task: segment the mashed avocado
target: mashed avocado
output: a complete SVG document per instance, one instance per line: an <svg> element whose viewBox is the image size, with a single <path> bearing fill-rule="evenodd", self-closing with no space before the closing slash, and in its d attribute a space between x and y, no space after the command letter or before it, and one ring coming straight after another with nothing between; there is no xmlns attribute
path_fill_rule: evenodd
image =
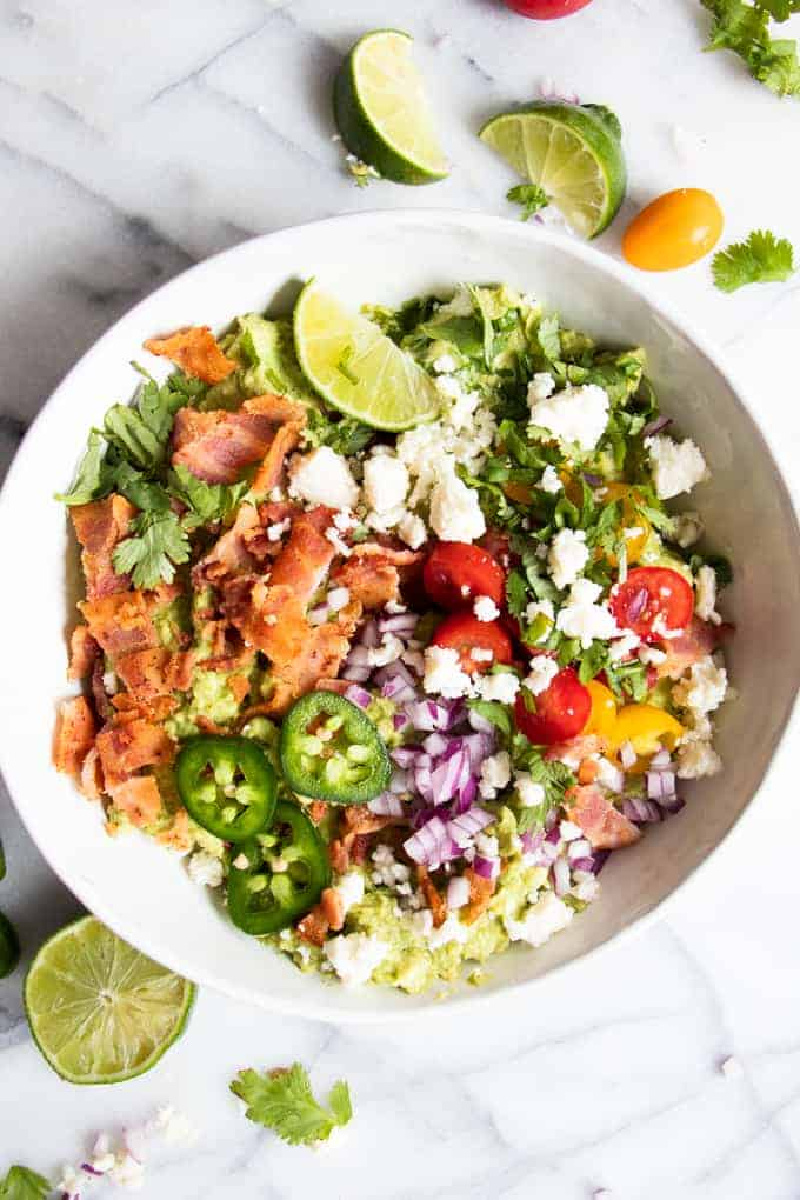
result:
<svg viewBox="0 0 800 1200"><path fill-rule="evenodd" d="M199 667L194 673L191 692L187 703L172 714L166 721L167 730L172 739L179 740L192 736L198 732L197 717L203 717L217 725L226 725L239 715L241 706L228 683L235 674L241 676L242 672L227 673L203 670Z"/></svg>

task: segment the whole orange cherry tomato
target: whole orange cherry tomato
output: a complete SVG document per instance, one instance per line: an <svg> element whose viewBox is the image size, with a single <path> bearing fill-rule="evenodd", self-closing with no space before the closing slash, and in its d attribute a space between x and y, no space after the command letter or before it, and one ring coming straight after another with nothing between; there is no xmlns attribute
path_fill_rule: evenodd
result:
<svg viewBox="0 0 800 1200"><path fill-rule="evenodd" d="M716 200L709 192L695 188L682 188L660 196L640 212L629 225L623 237L622 250L627 261L637 268L650 271L666 271L688 266L706 255L719 240L724 226L723 214Z"/></svg>

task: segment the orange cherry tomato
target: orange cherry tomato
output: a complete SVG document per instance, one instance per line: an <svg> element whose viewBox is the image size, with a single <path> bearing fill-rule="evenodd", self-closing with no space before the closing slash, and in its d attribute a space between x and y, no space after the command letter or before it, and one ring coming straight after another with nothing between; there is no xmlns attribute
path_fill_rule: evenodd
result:
<svg viewBox="0 0 800 1200"><path fill-rule="evenodd" d="M605 485L603 500L607 502L622 501L622 515L621 526L624 532L626 546L627 562L630 566L638 563L647 545L651 531L651 527L647 519L636 513L635 504L642 499L635 488L619 483L613 482ZM612 566L619 566L616 554L612 551L605 556Z"/></svg>
<svg viewBox="0 0 800 1200"><path fill-rule="evenodd" d="M709 192L696 188L682 188L660 196L640 212L629 225L623 237L622 248L624 256L631 265L646 271L665 271L685 267L697 261L708 253L719 240L724 226L723 214L715 198Z"/></svg>

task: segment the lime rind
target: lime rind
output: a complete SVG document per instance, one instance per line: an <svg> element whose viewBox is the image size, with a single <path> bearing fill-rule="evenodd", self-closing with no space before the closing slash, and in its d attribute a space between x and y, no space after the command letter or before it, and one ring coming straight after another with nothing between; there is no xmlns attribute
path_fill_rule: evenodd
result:
<svg viewBox="0 0 800 1200"><path fill-rule="evenodd" d="M196 995L194 985L148 958L117 937L95 918L89 915L65 927L46 942L32 963L24 984L24 1000L30 1031L45 1060L61 1078L78 1085L105 1085L129 1080L150 1070L183 1032Z"/></svg>
<svg viewBox="0 0 800 1200"><path fill-rule="evenodd" d="M403 31L384 29L368 33L355 44L341 66L334 84L334 114L337 126L347 148L385 178L405 184L422 185L439 181L448 175L448 166L438 140L422 77L411 57L412 38Z"/></svg>

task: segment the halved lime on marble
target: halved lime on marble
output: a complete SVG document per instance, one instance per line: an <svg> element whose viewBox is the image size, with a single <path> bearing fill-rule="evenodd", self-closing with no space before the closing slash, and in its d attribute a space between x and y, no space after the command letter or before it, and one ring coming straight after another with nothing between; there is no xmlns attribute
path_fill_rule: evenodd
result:
<svg viewBox="0 0 800 1200"><path fill-rule="evenodd" d="M183 1032L195 995L194 985L158 964L116 936L96 918L88 915L65 927L48 940L35 957L24 983L24 1000L31 1033L41 1053L58 1075L73 1084L109 1084L128 1080L149 1070Z"/></svg>
<svg viewBox="0 0 800 1200"><path fill-rule="evenodd" d="M400 31L382 29L366 34L352 47L337 75L334 87L334 113L337 126L347 148L388 180L417 185L436 182L448 175L448 166L437 137L421 74L411 56L413 38Z"/></svg>
<svg viewBox="0 0 800 1200"><path fill-rule="evenodd" d="M627 176L618 120L612 112L600 106L541 101L512 112L502 113L490 119L480 131L481 140L498 152L522 178L541 187L572 228L585 238L594 238L607 228L619 209L625 196Z"/></svg>
<svg viewBox="0 0 800 1200"><path fill-rule="evenodd" d="M304 374L321 397L341 412L377 429L399 431L436 418L441 403L439 394L430 376L374 324L362 316L352 314L333 296L326 292L313 280L304 287L295 306L294 331L297 356Z"/></svg>

